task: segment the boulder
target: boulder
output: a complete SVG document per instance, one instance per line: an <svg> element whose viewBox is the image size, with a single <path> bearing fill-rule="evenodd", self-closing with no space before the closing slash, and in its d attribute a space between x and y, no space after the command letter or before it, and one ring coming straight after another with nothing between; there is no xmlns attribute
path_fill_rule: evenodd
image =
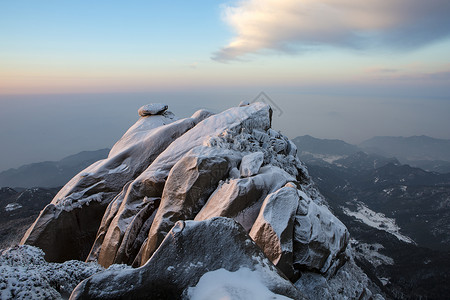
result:
<svg viewBox="0 0 450 300"><path fill-rule="evenodd" d="M120 271L105 271L94 275L80 283L73 292L70 299L150 299L173 299L188 298L189 288L195 287L203 276L209 272L223 269L230 272L235 272L243 268L248 269L258 276L260 282L276 295L281 295L294 299L304 299L304 297L264 255L259 247L251 240L242 227L232 220L225 218L215 218L201 222L189 221L178 221L149 261L143 266L137 269Z"/></svg>
<svg viewBox="0 0 450 300"><path fill-rule="evenodd" d="M162 150L170 144L177 135L167 136L167 130L171 128L180 128L180 122L174 122L173 115L162 115L155 118L148 118L144 121L139 120L140 126L130 129L111 151L107 159L101 160L93 164L78 174L65 185L53 199L48 209L44 209L22 239L21 244L33 245L43 249L46 254L45 258L49 261L59 262L68 259L76 259L85 260L89 250L86 254L86 244L88 240L91 248L104 213L108 205L122 189L125 184L139 175L159 154ZM61 230L71 232L64 239L71 250L61 252L61 237L55 234ZM92 217L88 221L81 223L77 221L80 211L84 215ZM195 125L191 123L182 127L182 133ZM137 129L140 133L140 139L131 138ZM64 229L55 229L55 228L64 224ZM57 220L62 217L67 220Z"/></svg>
<svg viewBox="0 0 450 300"><path fill-rule="evenodd" d="M52 203L46 206L41 212L34 224L28 230L25 234L26 239L25 243L39 248L45 250L45 260L55 262L62 262L76 258L83 260L87 256L94 241L98 226L107 205L106 200L102 202L92 201L89 205L77 207L69 211L59 209Z"/></svg>
<svg viewBox="0 0 450 300"><path fill-rule="evenodd" d="M247 178L228 180L218 187L208 200L205 205L195 218L195 220L205 220L214 217L222 216L235 219L238 222L248 231L250 230L259 213L264 198L270 193L275 191L283 186L288 182L295 180L290 174L279 168L275 167L265 168L263 167L260 174Z"/></svg>
<svg viewBox="0 0 450 300"><path fill-rule="evenodd" d="M170 172L165 185L160 206L150 230L147 244L142 254L141 262L145 263L157 248L175 223L179 220L189 220L194 218L204 205L206 201L215 189L220 181L226 178L231 167L239 162L241 156L231 151L225 151L207 147L198 147L189 152L179 161L175 165Z"/></svg>
<svg viewBox="0 0 450 300"><path fill-rule="evenodd" d="M161 114L168 109L168 105L167 104L157 103L153 103L142 106L141 108L139 108L138 112L141 117L145 117L148 116Z"/></svg>
<svg viewBox="0 0 450 300"><path fill-rule="evenodd" d="M273 193L269 194L265 199L255 222L252 227L249 235L263 251L268 258L291 280L294 278L293 259L293 248L294 218L298 207L299 199L297 189L292 187L293 184L289 184Z"/></svg>
<svg viewBox="0 0 450 300"><path fill-rule="evenodd" d="M295 217L294 230L294 267L299 270L311 270L323 274L332 275L340 266L345 258L345 250L348 244L349 238L349 232L343 223L338 219L323 205L318 204L313 201L303 191L298 191L300 197L299 206Z"/></svg>
<svg viewBox="0 0 450 300"><path fill-rule="evenodd" d="M136 196L140 189L140 180L135 180L126 186L116 198L117 204L113 207L118 209L114 209L109 212L108 217L105 221L111 220L105 232L102 225L97 234L97 241L94 246L89 257L90 260L95 260L98 252L98 260L100 264L107 266L113 263L117 250L121 243L124 233L132 219L131 217L137 214L145 205L143 202L145 196ZM207 117L211 114L199 111L190 118L182 119L156 129L147 135L147 143L141 145L146 147L145 152L152 152L150 163L156 159L172 142L192 128L205 117ZM149 197L155 199L161 197Z"/></svg>
<svg viewBox="0 0 450 300"><path fill-rule="evenodd" d="M264 153L259 151L244 156L242 159L240 167L240 173L241 177L249 177L257 174L258 173L260 168L264 161Z"/></svg>

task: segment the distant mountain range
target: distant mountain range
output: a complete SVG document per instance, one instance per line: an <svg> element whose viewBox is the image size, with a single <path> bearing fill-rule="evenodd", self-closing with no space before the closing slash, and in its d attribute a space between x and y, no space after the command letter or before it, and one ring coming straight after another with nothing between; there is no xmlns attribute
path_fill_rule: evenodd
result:
<svg viewBox="0 0 450 300"><path fill-rule="evenodd" d="M293 140L299 148L299 155L300 159L307 162L316 161L325 161L329 163L339 160L359 152L378 156L379 159L396 159L398 162L429 171L443 173L450 173L450 140L438 139L426 136L398 137L375 137L365 141L358 145L353 145L340 140L332 139L319 139L306 135L297 137Z"/></svg>
<svg viewBox="0 0 450 300"><path fill-rule="evenodd" d="M100 149L102 150L90 151L84 151L74 155L69 156L58 161L48 161L24 165L16 169L10 169L0 173L0 187L20 187L24 188L39 187L55 187L62 186L68 182L73 176L96 161L107 157L109 149Z"/></svg>
<svg viewBox="0 0 450 300"><path fill-rule="evenodd" d="M326 198L335 215L349 228L357 254L358 265L380 286L384 286L385 293L395 299L442 299L442 295L450 293L448 286L450 262L450 173L441 174L402 164L402 160L391 156L402 154L391 149L401 149L386 144L375 154L361 147L354 146L338 140L323 140L305 136L293 140L298 146L300 159L306 163L310 174L321 192ZM436 154L443 143L439 143L436 147L433 139L426 137L418 137L424 144L419 149L431 149L427 158L445 158ZM364 144L376 145L378 141L393 141L394 146L398 142L397 138L375 138ZM403 162L406 156L411 158L412 150L402 156ZM417 149L415 158L424 158L424 153L420 156ZM404 139L408 141L416 141L416 137Z"/></svg>

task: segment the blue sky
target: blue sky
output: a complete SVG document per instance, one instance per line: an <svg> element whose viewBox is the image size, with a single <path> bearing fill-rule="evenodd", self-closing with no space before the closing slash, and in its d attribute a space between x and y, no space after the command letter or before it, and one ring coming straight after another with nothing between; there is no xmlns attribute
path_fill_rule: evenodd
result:
<svg viewBox="0 0 450 300"><path fill-rule="evenodd" d="M109 147L135 121L137 108L145 103L165 101L181 116L187 116L196 108L205 107L218 111L254 97L263 90L284 109L285 115L274 123L277 128L291 137L307 133L322 138L338 138L357 143L374 135L405 135L424 134L440 138L450 138L450 39L450 1L446 0L282 0L199 1L97 1L0 0L0 139L3 145L0 156L9 158L0 162L0 170L27 162L59 158L82 150ZM108 100L111 105L107 113L118 117L113 121L102 113ZM54 129L53 120L59 120L60 128ZM34 135L33 146L29 145L30 135ZM32 112L17 120L32 107Z"/></svg>
<svg viewBox="0 0 450 300"><path fill-rule="evenodd" d="M418 83L425 88L432 88L431 96L447 96L450 73L450 23L447 19L449 7L448 1L434 0L423 5L423 1L415 0L380 1L368 0L364 4L352 5L350 0L290 0L284 1L254 0L222 2L210 1L55 1L28 1L0 1L0 77L0 94L153 91L196 89L275 87L288 88L317 88L349 85L364 88L371 85L376 92L382 86L391 89L394 81L399 84L393 88L408 94L409 87L417 88Z"/></svg>

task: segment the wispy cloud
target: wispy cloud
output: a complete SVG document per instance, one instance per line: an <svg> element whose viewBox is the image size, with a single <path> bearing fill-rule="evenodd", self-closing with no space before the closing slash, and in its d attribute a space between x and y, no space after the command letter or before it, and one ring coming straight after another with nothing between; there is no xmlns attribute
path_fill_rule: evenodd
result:
<svg viewBox="0 0 450 300"><path fill-rule="evenodd" d="M272 50L286 52L299 52L322 46L332 46L356 48L386 47L406 50L418 47L450 35L450 0L366 0L362 1L346 0L244 0L233 6L224 6L223 11L224 20L232 27L236 34L232 41L214 54L213 59L220 61L239 60L247 54L260 52L264 50Z"/></svg>

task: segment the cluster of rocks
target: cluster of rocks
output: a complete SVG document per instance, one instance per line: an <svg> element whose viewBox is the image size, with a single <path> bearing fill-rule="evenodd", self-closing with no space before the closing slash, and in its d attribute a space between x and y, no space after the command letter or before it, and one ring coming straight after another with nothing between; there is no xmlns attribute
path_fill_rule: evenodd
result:
<svg viewBox="0 0 450 300"><path fill-rule="evenodd" d="M223 268L232 272L244 267L261 274L267 287L274 293L301 300L304 296L293 284L303 273L312 272L328 278L334 275L347 258L346 252L349 236L347 229L323 204L321 196L313 186L305 168L296 156L297 148L288 138L270 128L272 111L268 105L262 103L244 104L215 115L202 109L189 118L178 119L162 104L150 104L139 109L140 118L113 147L107 159L96 162L76 176L62 189L42 212L24 236L22 243L41 247L48 261L60 262L72 259L95 261L105 267L115 264L128 264L137 268L125 271L105 271L82 282L73 293L72 298L125 298L131 296L145 298L150 292L163 298L183 297L189 287L195 286L205 273Z"/></svg>

